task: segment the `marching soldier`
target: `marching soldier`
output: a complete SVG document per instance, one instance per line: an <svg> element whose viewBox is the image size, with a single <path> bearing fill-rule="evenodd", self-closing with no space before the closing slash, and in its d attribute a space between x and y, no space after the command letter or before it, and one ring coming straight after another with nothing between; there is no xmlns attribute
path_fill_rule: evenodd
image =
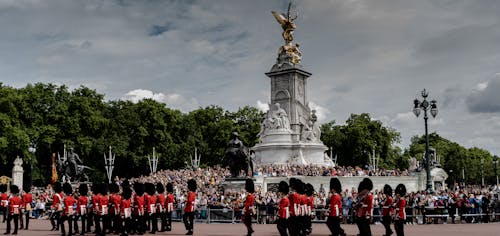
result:
<svg viewBox="0 0 500 236"><path fill-rule="evenodd" d="M87 184L83 183L81 184L80 184L78 189L79 195L77 199L77 205L76 212L77 210L77 215L81 220L81 230L80 235L84 235L86 231L87 228L86 225L88 217L88 211L87 207L89 204L89 200L87 196L88 192L88 188ZM78 233L78 220L76 217L75 220L74 225L75 229L75 233ZM90 230L89 230L86 232L90 232Z"/></svg>
<svg viewBox="0 0 500 236"><path fill-rule="evenodd" d="M137 182L135 183L134 184L135 196L133 200L134 207L133 216L134 228L133 233L137 233L142 236L145 232L144 210L145 199L144 194L144 184Z"/></svg>
<svg viewBox="0 0 500 236"><path fill-rule="evenodd" d="M299 185L298 179L294 178L290 178L289 182L290 184L289 185L290 189L288 197L289 201L289 212L290 216L288 222L288 226L289 234L293 236L298 235L299 235L298 221L300 201L299 196L301 196L297 193L298 183Z"/></svg>
<svg viewBox="0 0 500 236"><path fill-rule="evenodd" d="M52 227L51 231L58 231L59 229L61 213L63 209L62 208L62 202L63 198L62 193L62 186L60 182L56 182L53 187L54 193L52 200L51 211L50 220Z"/></svg>
<svg viewBox="0 0 500 236"><path fill-rule="evenodd" d="M159 216L161 224L159 232L164 232L166 229L166 217L165 206L166 200L165 191L164 187L162 183L157 183L156 187L157 191L157 206L156 210L157 216Z"/></svg>
<svg viewBox="0 0 500 236"><path fill-rule="evenodd" d="M404 225L406 218L406 210L405 212L406 204L406 200L405 196L406 194L406 190L405 185L401 184L399 184L396 188L395 190L396 198L395 208L396 212L395 214L394 225L396 233L397 236L404 236Z"/></svg>
<svg viewBox="0 0 500 236"><path fill-rule="evenodd" d="M305 187L305 193L307 197L306 202L306 208L305 223L306 221L305 228L305 233L308 235L312 233L312 219L314 219L315 215L315 211L314 198L313 193L314 195L314 188L312 184L308 183Z"/></svg>
<svg viewBox="0 0 500 236"><path fill-rule="evenodd" d="M370 192L373 188L373 182L368 178L364 178L360 183L358 187L358 197L356 209L356 218L357 224L359 231L359 236L371 236L370 221L372 216L373 202L373 196Z"/></svg>
<svg viewBox="0 0 500 236"><path fill-rule="evenodd" d="M299 194L298 208L298 212L296 212L297 220L296 224L297 224L299 235L305 235L306 219L306 200L307 198L305 194L305 183L300 180L298 180L297 189L296 189L298 194Z"/></svg>
<svg viewBox="0 0 500 236"><path fill-rule="evenodd" d="M342 215L342 199L340 194L342 190L341 184L338 178L330 178L330 191L331 195L329 203L329 211L327 221L326 223L333 236L346 236L346 234L342 228L341 229L340 223Z"/></svg>
<svg viewBox="0 0 500 236"><path fill-rule="evenodd" d="M109 203L110 203L109 210L109 218L112 223L110 228L110 232L115 232L113 233L118 234L120 231L120 217L121 219L120 213L121 195L119 195L119 187L116 183L112 183L109 187L110 192Z"/></svg>
<svg viewBox="0 0 500 236"><path fill-rule="evenodd" d="M252 221L253 217L255 214L255 199L254 195L255 189L254 183L252 179L246 179L245 185L245 189L247 193L246 199L245 200L245 204L243 209L243 213L242 220L247 229L247 236L251 236L254 231L252 228Z"/></svg>
<svg viewBox="0 0 500 236"><path fill-rule="evenodd" d="M277 228L280 234L280 236L288 236L287 230L288 226L288 219L290 215L289 212L289 207L290 203L288 198L289 188L288 184L284 181L281 181L278 186L278 193L281 198L279 202L278 217L277 221L276 219Z"/></svg>
<svg viewBox="0 0 500 236"><path fill-rule="evenodd" d="M13 235L17 234L18 228L19 219L19 215L21 214L22 203L22 199L18 196L19 192L19 189L17 185L12 185L10 189L11 193L11 197L9 198L7 218L7 223L6 232L3 234L10 234L11 229L11 225L10 223L13 219L14 221L14 228Z"/></svg>
<svg viewBox="0 0 500 236"><path fill-rule="evenodd" d="M187 184L188 184L188 190L189 190L186 198L186 202L184 212L183 220L185 227L188 231L185 235L193 235L194 221L194 217L195 205L197 184L195 180L194 179L190 179Z"/></svg>
<svg viewBox="0 0 500 236"><path fill-rule="evenodd" d="M76 201L73 196L72 197L73 192L71 184L67 183L64 183L63 188L63 190L65 194L65 196L63 200L64 206L60 222L62 236L66 236L65 225L65 221L68 221L69 233L68 235L73 235L73 223L75 211L74 207L76 203Z"/></svg>
<svg viewBox="0 0 500 236"><path fill-rule="evenodd" d="M124 222L122 227L121 236L128 236L129 233L132 232L132 191L128 185L123 187L123 191L122 195L123 197L121 201L120 208L120 213L122 221Z"/></svg>
<svg viewBox="0 0 500 236"><path fill-rule="evenodd" d="M108 186L105 182L100 184L100 189L99 204L97 214L97 221L96 228L100 228L100 233L96 234L98 235L102 235L102 236L106 235L107 228L109 224L109 201L108 190ZM101 228L100 221L102 225L102 227Z"/></svg>
<svg viewBox="0 0 500 236"><path fill-rule="evenodd" d="M32 209L33 196L32 195L30 192L30 191L29 187L25 192L22 197L23 203L24 212L25 220L24 228L26 231L29 227L29 221ZM21 216L21 230L23 227L23 220Z"/></svg>
<svg viewBox="0 0 500 236"><path fill-rule="evenodd" d="M385 196L385 199L381 205L382 205L382 224L383 224L385 228L385 232L386 232L384 236L388 236L392 235L393 232L390 227L393 211L393 200L392 196L393 192L392 188L390 185L386 184L383 189L383 192Z"/></svg>
<svg viewBox="0 0 500 236"><path fill-rule="evenodd" d="M7 193L7 185L3 184L1 184L0 187L0 213L2 214L3 218L2 223L6 222L7 217L7 213L8 209L7 210L9 197Z"/></svg>
<svg viewBox="0 0 500 236"><path fill-rule="evenodd" d="M172 213L174 210L174 204L173 187L172 183L168 183L166 186L167 192L168 193L166 197L165 207L166 209L166 218L167 222L166 227L166 231L171 231L172 229Z"/></svg>
<svg viewBox="0 0 500 236"><path fill-rule="evenodd" d="M151 225L151 229L150 234L155 234L158 229L158 225L156 212L157 202L155 185L152 183L145 183L146 193L147 191L146 205L147 209L146 209L148 220L148 225Z"/></svg>

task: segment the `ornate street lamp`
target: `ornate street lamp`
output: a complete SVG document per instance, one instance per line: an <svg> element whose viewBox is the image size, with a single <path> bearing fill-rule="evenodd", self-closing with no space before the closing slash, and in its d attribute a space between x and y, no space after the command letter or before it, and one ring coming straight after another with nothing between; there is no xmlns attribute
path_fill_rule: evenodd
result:
<svg viewBox="0 0 500 236"><path fill-rule="evenodd" d="M430 193L433 192L432 187L430 172L430 168L429 147L428 124L428 116L427 111L429 110L434 119L437 116L438 112L436 100L432 100L431 102L427 101L428 93L425 88L421 93L424 101L420 101L417 99L414 100L414 106L413 110L414 114L418 117L423 109L424 113L425 129L426 145L425 154L426 176L426 191Z"/></svg>
<svg viewBox="0 0 500 236"><path fill-rule="evenodd" d="M29 185L27 187L31 189L33 182L33 163L35 158L36 148L36 144L34 142L30 142L30 146L29 146L28 150L32 155L30 159L30 168L29 181Z"/></svg>
<svg viewBox="0 0 500 236"><path fill-rule="evenodd" d="M497 168L498 162L499 157L495 155L493 158L494 168L495 175L496 179L496 184L498 187L499 183L499 179L497 173Z"/></svg>

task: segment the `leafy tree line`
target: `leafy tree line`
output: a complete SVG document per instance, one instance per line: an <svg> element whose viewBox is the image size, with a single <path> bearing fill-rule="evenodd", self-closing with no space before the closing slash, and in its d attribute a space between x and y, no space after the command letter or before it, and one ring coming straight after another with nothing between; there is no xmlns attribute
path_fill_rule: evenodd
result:
<svg viewBox="0 0 500 236"><path fill-rule="evenodd" d="M105 174L103 153L107 153L110 145L116 156L114 174L127 177L147 175L149 171L147 156L151 154L154 146L159 156L158 169L173 169L185 167L194 153L195 146L202 155L201 162L202 166L210 166L222 163L225 150L232 132L237 131L246 146L251 147L257 143L263 113L253 107L245 106L232 113L218 106L209 106L185 113L170 108L165 104L149 99L145 99L136 103L128 101L104 101L104 95L83 86L71 91L64 85L59 86L51 84L29 84L23 88L13 88L0 84L0 175L11 175L12 163L17 155L24 158L25 174L30 174L29 170L33 165L33 179L38 186L47 183L51 176L51 153L63 153L63 146L73 147L85 164L94 169L90 176L92 180L105 180ZM414 137L409 148L403 151L395 145L400 141L400 134L395 130L371 118L369 114L352 114L344 125L336 125L335 120L321 126L322 140L328 147L332 147L333 155L338 157L339 164L352 166L356 165L364 167L369 163L369 157L373 149L380 157L379 167L384 168L408 168L408 157L413 156L420 160L425 146L425 137ZM484 176L488 179L493 179L492 156L487 151L477 148L467 149L432 133L431 138L431 145L437 148L444 170L453 170L451 177L458 181L461 168L465 167L470 170L465 173L468 181L477 183L480 177L478 162L483 159ZM27 151L31 143L36 145L36 153L32 154Z"/></svg>

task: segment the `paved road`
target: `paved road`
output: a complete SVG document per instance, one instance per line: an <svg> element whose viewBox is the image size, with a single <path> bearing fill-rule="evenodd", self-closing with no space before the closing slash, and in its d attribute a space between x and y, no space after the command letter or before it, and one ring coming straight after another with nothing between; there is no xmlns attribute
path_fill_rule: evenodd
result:
<svg viewBox="0 0 500 236"><path fill-rule="evenodd" d="M405 225L405 236L458 236L463 235L486 236L496 236L500 235L500 223L491 223L487 224L468 224L424 225ZM195 225L195 235L212 236L225 236L246 235L245 226L241 224L207 224L199 223ZM60 232L50 231L50 223L46 220L32 220L30 223L30 230L19 230L18 235L36 236L49 235L60 235ZM276 229L276 225L254 225L255 236L277 236L279 235ZM174 230L171 232L158 233L155 235L184 235L186 231L181 223L176 222L173 226ZM312 235L323 236L330 235L327 227L323 224L314 224ZM373 236L379 236L385 233L382 225L371 225ZM357 230L355 225L341 225L348 235L357 235ZM0 234L5 232L5 224L0 224Z"/></svg>

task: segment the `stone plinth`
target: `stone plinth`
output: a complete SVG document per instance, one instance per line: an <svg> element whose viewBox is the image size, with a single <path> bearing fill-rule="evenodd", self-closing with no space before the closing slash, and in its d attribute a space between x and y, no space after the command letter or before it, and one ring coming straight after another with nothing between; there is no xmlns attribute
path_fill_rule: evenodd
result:
<svg viewBox="0 0 500 236"><path fill-rule="evenodd" d="M224 187L224 191L230 191L241 192L245 189L245 185L246 179L245 177L240 177L242 178L226 178L222 185Z"/></svg>
<svg viewBox="0 0 500 236"><path fill-rule="evenodd" d="M310 165L308 164L317 165L325 165L330 166L332 165L331 160L325 157L326 146L320 143L290 143L273 142L271 143L260 143L254 146L252 149L255 153L255 162L257 165L262 164L289 164Z"/></svg>
<svg viewBox="0 0 500 236"><path fill-rule="evenodd" d="M12 184L17 185L21 190L23 187L23 175L24 171L22 166L23 162L23 160L18 156L14 161L14 166L12 170Z"/></svg>

